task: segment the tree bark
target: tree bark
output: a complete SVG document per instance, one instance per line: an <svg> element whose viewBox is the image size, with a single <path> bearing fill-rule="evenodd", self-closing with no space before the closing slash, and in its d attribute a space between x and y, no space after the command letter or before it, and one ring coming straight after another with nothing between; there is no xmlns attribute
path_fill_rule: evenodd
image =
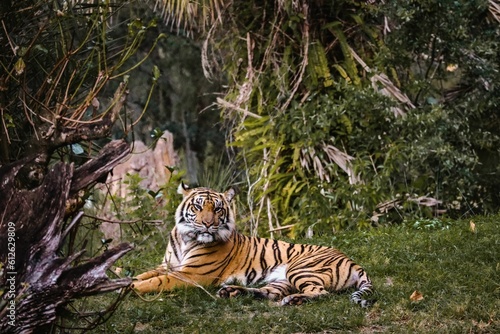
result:
<svg viewBox="0 0 500 334"><path fill-rule="evenodd" d="M85 189L106 176L130 151L129 145L123 141L112 141L102 149L98 156L76 169L73 164L58 162L48 171L40 185L32 189L18 188L17 175L24 166L33 162L33 158L28 158L0 168L0 260L2 264L0 271L0 291L4 290L0 300L0 333L31 333L37 328L52 323L56 318L56 309L75 298L104 292L128 286L131 279L121 279L109 280L105 271L118 259L134 247L125 243L113 248L94 258L75 264L75 260L82 258L83 251L63 256L61 250L65 238L76 226L81 215L76 215L71 223L64 225L68 220L67 203L75 200L80 190Z"/></svg>

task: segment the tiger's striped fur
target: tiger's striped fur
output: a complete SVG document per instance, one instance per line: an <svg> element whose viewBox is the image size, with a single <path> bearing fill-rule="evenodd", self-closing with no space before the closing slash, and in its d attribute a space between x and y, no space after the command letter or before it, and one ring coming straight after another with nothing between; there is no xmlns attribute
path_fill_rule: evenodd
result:
<svg viewBox="0 0 500 334"><path fill-rule="evenodd" d="M281 305L298 305L307 300L326 294L330 291L338 291L353 287L357 290L350 296L352 301L364 307L369 306L370 302L364 298L372 294L372 284L365 271L337 249L321 246L296 244L275 240L246 236L236 232L234 215L229 204L236 193L232 188L222 194L206 188L186 189L183 184L180 189L184 197L176 212L176 225L170 233L170 238L163 263L159 268L139 275L133 284L133 288L140 293L157 292L169 290L175 287L195 284L222 286L217 295L223 298L233 297L245 293L250 293L257 297L281 301ZM244 286L231 285L238 282ZM247 287L262 285L262 287Z"/></svg>

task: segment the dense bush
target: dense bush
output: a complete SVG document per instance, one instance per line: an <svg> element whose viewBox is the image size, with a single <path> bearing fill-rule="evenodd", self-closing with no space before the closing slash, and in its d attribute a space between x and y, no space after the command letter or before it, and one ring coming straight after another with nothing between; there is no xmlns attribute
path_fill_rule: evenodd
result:
<svg viewBox="0 0 500 334"><path fill-rule="evenodd" d="M256 220L255 226L272 230L283 225L293 225L293 233L302 233L311 228L316 232L402 221L408 217L426 217L445 213L454 216L498 211L499 203L499 96L498 79L500 27L494 4L484 1L464 2L392 1L382 5L353 1L343 1L327 4L315 1L300 1L295 5L287 4L271 6L236 2L234 15L238 20L224 21L233 28L219 42L226 69L233 80L224 101L218 100L225 109L223 114L232 130L231 144L236 147L248 176L246 180L250 206ZM259 220L268 220L269 224L259 224ZM271 16L274 22L263 23Z"/></svg>

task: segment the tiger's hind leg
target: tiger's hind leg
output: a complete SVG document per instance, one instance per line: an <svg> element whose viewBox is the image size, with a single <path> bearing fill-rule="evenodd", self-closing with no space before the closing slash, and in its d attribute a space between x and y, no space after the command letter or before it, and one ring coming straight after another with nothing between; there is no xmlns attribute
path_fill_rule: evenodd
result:
<svg viewBox="0 0 500 334"><path fill-rule="evenodd" d="M242 286L232 285L226 285L221 288L217 293L220 298L230 298L245 294L250 294L257 298L275 300L279 300L288 295L297 291L294 286L287 281L276 281L269 284L260 288L250 288Z"/></svg>
<svg viewBox="0 0 500 334"><path fill-rule="evenodd" d="M372 296L374 292L372 283L370 279L364 274L361 279L356 284L357 291L351 294L351 301L358 304L362 307L368 307L372 306L375 302L375 300L368 300L363 298Z"/></svg>
<svg viewBox="0 0 500 334"><path fill-rule="evenodd" d="M281 300L281 306L290 305L300 305L307 301L321 296L329 293L323 286L315 284L309 284L302 288L301 293L296 293L288 295Z"/></svg>

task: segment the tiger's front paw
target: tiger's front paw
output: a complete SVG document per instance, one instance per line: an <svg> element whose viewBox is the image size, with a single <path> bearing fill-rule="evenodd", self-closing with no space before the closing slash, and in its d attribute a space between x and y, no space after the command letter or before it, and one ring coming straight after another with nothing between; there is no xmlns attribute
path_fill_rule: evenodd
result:
<svg viewBox="0 0 500 334"><path fill-rule="evenodd" d="M307 301L309 299L304 296L300 295L290 295L286 297L284 297L281 301L281 306L292 305L301 305Z"/></svg>
<svg viewBox="0 0 500 334"><path fill-rule="evenodd" d="M218 297L223 298L232 298L241 295L244 291L241 287L235 286L224 286L220 289L219 289L217 293Z"/></svg>

